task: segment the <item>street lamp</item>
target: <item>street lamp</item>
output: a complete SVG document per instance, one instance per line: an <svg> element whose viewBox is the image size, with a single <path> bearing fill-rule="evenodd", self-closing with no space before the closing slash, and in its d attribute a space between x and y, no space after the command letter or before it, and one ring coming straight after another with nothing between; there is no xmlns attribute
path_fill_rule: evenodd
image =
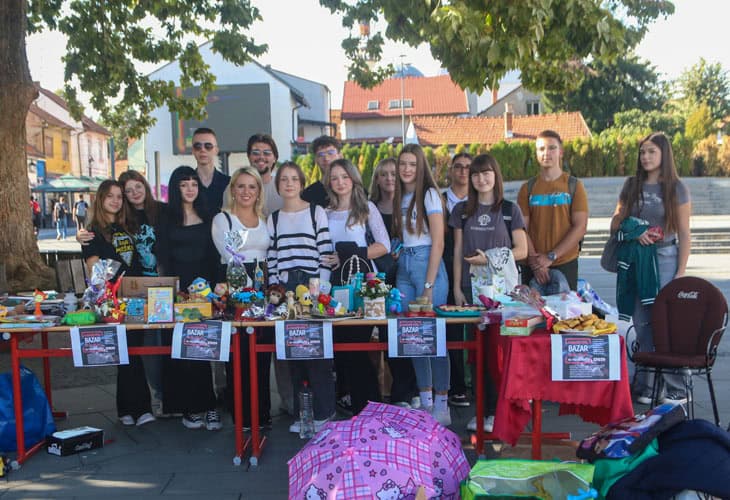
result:
<svg viewBox="0 0 730 500"><path fill-rule="evenodd" d="M401 120L402 144L405 144L405 122L404 99L404 81L405 77L404 64L404 59L405 55L401 53L400 57L401 63L401 94L400 98Z"/></svg>

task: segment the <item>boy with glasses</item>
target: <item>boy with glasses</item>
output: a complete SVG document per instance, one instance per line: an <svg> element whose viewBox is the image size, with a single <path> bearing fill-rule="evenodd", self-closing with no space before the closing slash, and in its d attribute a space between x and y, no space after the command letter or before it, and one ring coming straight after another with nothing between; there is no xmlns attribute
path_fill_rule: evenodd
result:
<svg viewBox="0 0 730 500"><path fill-rule="evenodd" d="M199 190L205 197L207 205L212 215L217 214L221 209L223 201L223 195L230 181L230 176L222 173L216 169L216 164L219 150L215 133L211 128L202 127L195 130L192 139L193 152L197 165L196 172L200 180Z"/></svg>
<svg viewBox="0 0 730 500"><path fill-rule="evenodd" d="M342 158L341 151L341 144L339 140L330 136L321 136L313 141L312 146L315 162L321 170L321 178L326 177L330 165L334 160ZM301 196L303 200L313 204L319 205L326 209L329 205L329 199L325 188L321 181L316 181L305 189Z"/></svg>
<svg viewBox="0 0 730 500"><path fill-rule="evenodd" d="M270 135L258 133L253 135L248 139L247 148L247 155L250 165L257 169L261 177L264 189L264 217L283 207L283 201L278 193L274 182L275 174L275 167L278 160L278 149L274 140Z"/></svg>

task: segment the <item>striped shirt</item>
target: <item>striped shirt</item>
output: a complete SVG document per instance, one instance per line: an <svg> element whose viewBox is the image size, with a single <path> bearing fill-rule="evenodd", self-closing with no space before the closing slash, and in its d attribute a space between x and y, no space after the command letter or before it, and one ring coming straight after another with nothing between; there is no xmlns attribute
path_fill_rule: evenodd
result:
<svg viewBox="0 0 730 500"><path fill-rule="evenodd" d="M294 212L278 211L277 227L274 229L273 214L268 216L267 223L270 240L267 263L268 262L269 284L286 284L289 270L296 270L315 275L319 275L321 281L329 281L331 270L322 263L322 256L333 253L333 245L329 233L327 217L324 208L316 206L313 221L310 207Z"/></svg>

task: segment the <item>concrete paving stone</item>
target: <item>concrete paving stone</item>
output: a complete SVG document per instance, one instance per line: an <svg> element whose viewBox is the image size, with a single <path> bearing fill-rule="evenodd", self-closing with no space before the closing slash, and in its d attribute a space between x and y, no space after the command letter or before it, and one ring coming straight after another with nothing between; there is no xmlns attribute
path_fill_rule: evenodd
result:
<svg viewBox="0 0 730 500"><path fill-rule="evenodd" d="M35 496L42 498L105 498L109 495L124 495L137 496L138 494L159 495L170 481L170 475L154 473L143 474L110 475L81 473L79 474L71 474L55 475L51 478L45 478L29 483L15 484L1 495L2 500L11 499L23 499Z"/></svg>
<svg viewBox="0 0 730 500"><path fill-rule="evenodd" d="M211 484L215 484L215 489L218 493L231 494L244 494L251 498L261 498L265 496L269 498L286 498L288 490L288 481L277 481L269 474L268 481L262 470L248 473L231 472L223 473L193 474L176 474L165 488L164 495L175 495L183 493L187 494L198 493L203 499Z"/></svg>

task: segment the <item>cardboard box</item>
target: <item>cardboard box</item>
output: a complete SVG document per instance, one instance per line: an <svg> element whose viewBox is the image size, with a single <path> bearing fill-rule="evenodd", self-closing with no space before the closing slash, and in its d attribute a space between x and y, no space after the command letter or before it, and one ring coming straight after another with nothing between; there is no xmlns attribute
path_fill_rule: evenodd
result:
<svg viewBox="0 0 730 500"><path fill-rule="evenodd" d="M174 303L174 311L175 321L188 322L212 317L212 306L211 302L203 301L205 302L194 302Z"/></svg>
<svg viewBox="0 0 730 500"><path fill-rule="evenodd" d="M592 314L592 304L581 301L572 291L571 294L563 294L546 296L545 298L546 304L559 315L561 319L568 319L580 316L584 314Z"/></svg>
<svg viewBox="0 0 730 500"><path fill-rule="evenodd" d="M66 456L93 449L102 448L104 443L103 430L91 427L79 427L55 432L47 438L47 453L59 456Z"/></svg>
<svg viewBox="0 0 730 500"><path fill-rule="evenodd" d="M131 297L148 298L147 289L155 287L172 287L174 291L177 291L179 286L179 277L133 277L123 276L121 286L121 297Z"/></svg>
<svg viewBox="0 0 730 500"><path fill-rule="evenodd" d="M504 325L510 327L525 327L536 326L544 322L544 318L540 315L517 315L512 317L504 320Z"/></svg>

